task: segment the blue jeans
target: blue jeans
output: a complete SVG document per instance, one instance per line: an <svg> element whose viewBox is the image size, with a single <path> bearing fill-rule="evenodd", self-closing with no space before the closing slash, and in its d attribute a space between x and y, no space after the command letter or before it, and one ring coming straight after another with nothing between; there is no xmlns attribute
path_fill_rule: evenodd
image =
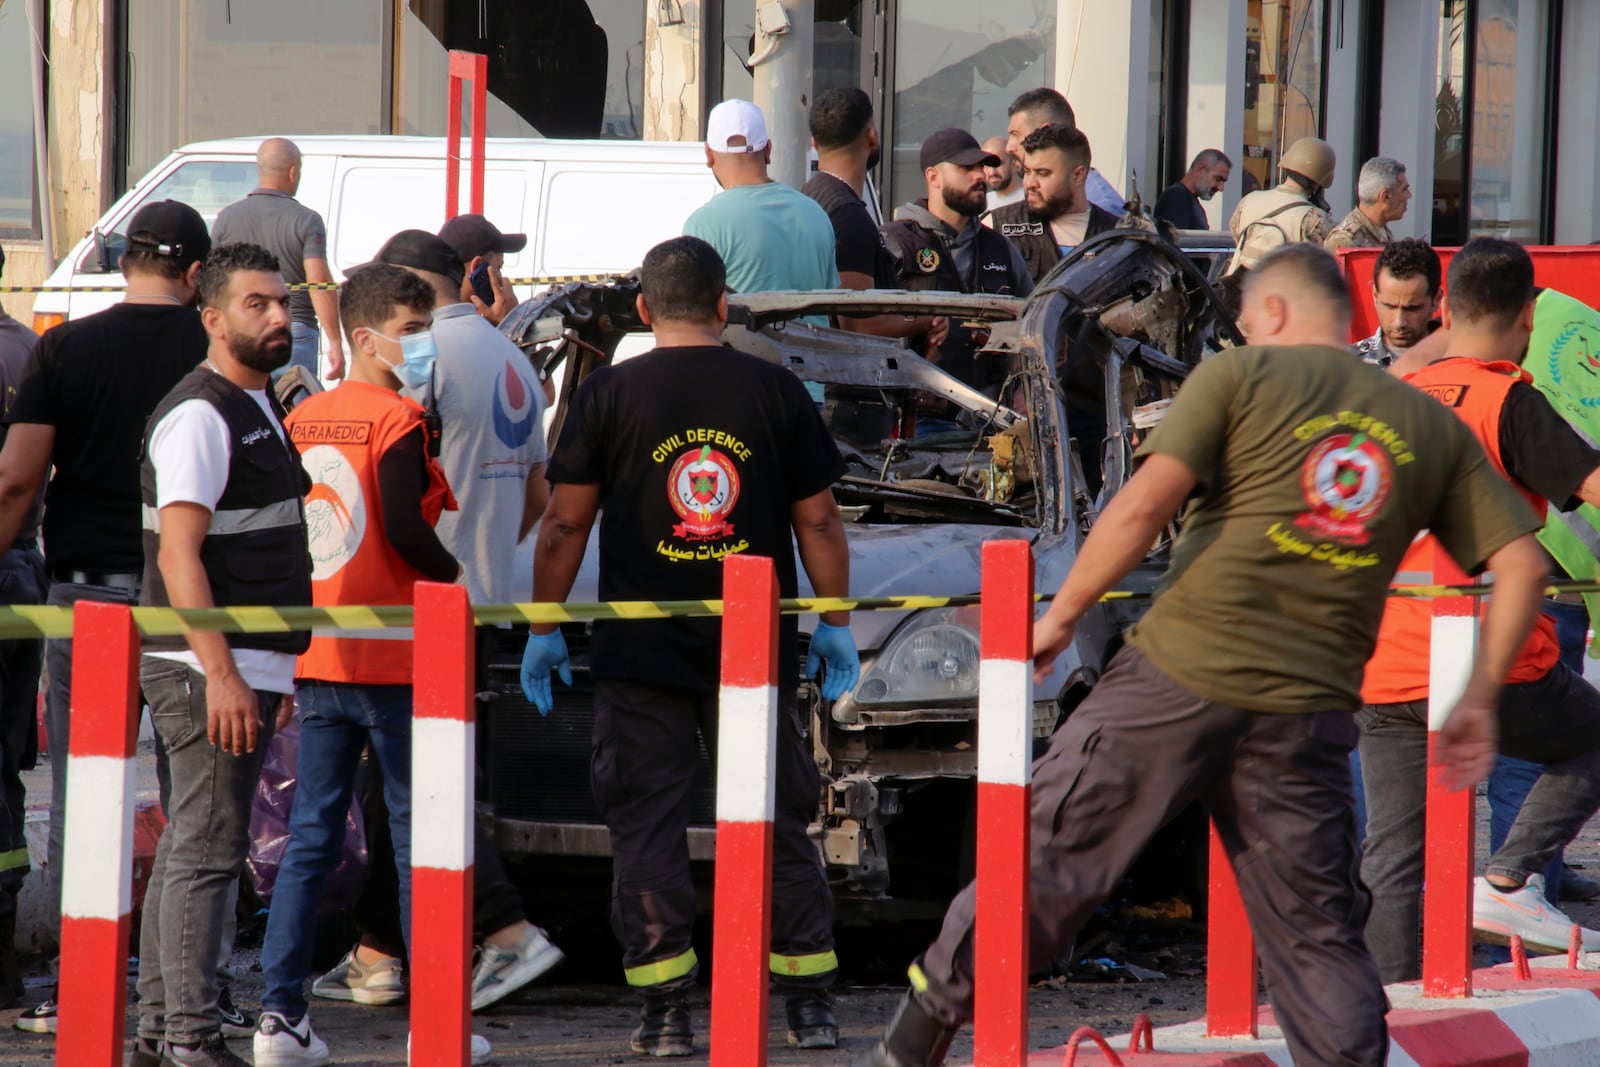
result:
<svg viewBox="0 0 1600 1067"><path fill-rule="evenodd" d="M317 914L325 882L340 860L345 822L362 753L369 744L382 772L399 884L402 931L410 938L410 892L412 687L391 685L308 684L298 692L300 729L296 791L290 819L290 840L281 861L263 945L262 967L266 984L262 1008L296 1019L308 1010L303 985L311 970Z"/></svg>
<svg viewBox="0 0 1600 1067"><path fill-rule="evenodd" d="M318 328L298 322L291 322L292 345L290 363L272 374L272 378L275 382L291 366L304 366L313 377L317 377L319 369L320 335Z"/></svg>

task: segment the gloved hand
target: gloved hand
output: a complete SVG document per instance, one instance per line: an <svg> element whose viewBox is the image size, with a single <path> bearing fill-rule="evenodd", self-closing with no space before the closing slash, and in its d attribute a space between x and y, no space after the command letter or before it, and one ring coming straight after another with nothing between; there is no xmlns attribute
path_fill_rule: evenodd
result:
<svg viewBox="0 0 1600 1067"><path fill-rule="evenodd" d="M856 646L849 628L830 625L819 621L810 642L805 671L805 678L814 678L824 662L827 668L822 688L822 696L829 701L836 700L855 687L859 677L859 658Z"/></svg>
<svg viewBox="0 0 1600 1067"><path fill-rule="evenodd" d="M571 687L572 679L568 650L560 630L545 635L531 634L525 649L521 666L521 683L524 694L542 716L548 716L554 705L550 674L552 670L557 671L563 683Z"/></svg>

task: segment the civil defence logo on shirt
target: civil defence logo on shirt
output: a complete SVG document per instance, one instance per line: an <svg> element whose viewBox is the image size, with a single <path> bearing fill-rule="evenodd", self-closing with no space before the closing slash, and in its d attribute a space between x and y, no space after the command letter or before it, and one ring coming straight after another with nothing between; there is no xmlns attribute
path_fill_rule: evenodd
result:
<svg viewBox="0 0 1600 1067"><path fill-rule="evenodd" d="M305 516L314 580L328 579L339 572L356 554L362 542L367 524L367 510L358 474L339 448L329 445L314 445L302 453L302 464L312 480L312 487L306 498Z"/></svg>
<svg viewBox="0 0 1600 1067"><path fill-rule="evenodd" d="M530 388L509 360L504 369L495 379L491 406L493 427L497 438L509 448L518 448L525 444L534 430L538 408Z"/></svg>

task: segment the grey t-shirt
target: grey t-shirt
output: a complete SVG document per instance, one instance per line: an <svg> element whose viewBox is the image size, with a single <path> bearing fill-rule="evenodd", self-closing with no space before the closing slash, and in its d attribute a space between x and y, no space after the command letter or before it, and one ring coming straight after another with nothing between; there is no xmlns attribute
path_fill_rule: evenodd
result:
<svg viewBox="0 0 1600 1067"><path fill-rule="evenodd" d="M443 514L435 527L441 541L463 565L470 598L474 603L509 603L527 599L531 591L514 583L514 560L530 468L548 460L543 418L547 400L527 357L469 304L459 303L435 309L432 329L438 353L434 378L442 427L440 460L459 508ZM427 409L428 389L401 391Z"/></svg>
<svg viewBox="0 0 1600 1067"><path fill-rule="evenodd" d="M258 188L245 198L223 208L212 227L213 246L242 241L255 244L273 253L279 259L280 271L286 282L293 284L306 282L305 259L327 259L326 228L320 214L281 191ZM291 293L290 308L293 321L315 328L317 323L309 291L298 290Z"/></svg>
<svg viewBox="0 0 1600 1067"><path fill-rule="evenodd" d="M26 376L30 359L40 339L33 331L3 311L0 311L0 421L9 424L10 411L18 393L19 386ZM44 495L41 489L18 531L17 541L26 541L37 537ZM0 546L1 553L10 546Z"/></svg>

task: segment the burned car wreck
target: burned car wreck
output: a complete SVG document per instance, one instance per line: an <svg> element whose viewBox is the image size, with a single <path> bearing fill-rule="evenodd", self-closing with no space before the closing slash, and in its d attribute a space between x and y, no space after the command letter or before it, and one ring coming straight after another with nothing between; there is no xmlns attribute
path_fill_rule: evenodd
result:
<svg viewBox="0 0 1600 1067"><path fill-rule="evenodd" d="M776 293L731 297L727 344L789 368L814 391L847 464L834 488L851 546L851 595L971 595L979 591L981 545L992 538L1024 539L1032 545L1039 589L1059 584L1099 511L1130 474L1137 438L1211 346L1239 340L1208 284L1186 257L1155 235L1118 229L1086 242L1040 283L1030 298L892 291ZM851 627L861 655L861 678L853 692L829 704L806 682L800 694L824 784L811 832L823 854L843 922L936 915L971 871L979 644L977 606L853 613ZM576 684L556 687L556 709L544 720L527 708L518 685L519 642L490 658L491 698L479 736L497 842L505 853L538 855L541 867L609 855L608 837L587 784L592 716L585 625L564 626ZM636 284L623 280L608 285L568 284L522 304L500 327L544 373L563 370L551 441L579 381L648 335L635 310ZM982 357L1003 361L1006 379L996 399L961 383L902 342L812 324L802 318L940 314L990 330ZM1045 739L1088 691L1143 605L1139 600L1109 601L1080 622L1074 645L1035 692L1035 737ZM689 846L694 860L713 858L712 764L702 753ZM1171 528L1122 588L1147 594L1166 567ZM599 551L592 540L571 601L596 600ZM531 580L531 547L524 545L519 582ZM802 646L817 620L800 619Z"/></svg>

